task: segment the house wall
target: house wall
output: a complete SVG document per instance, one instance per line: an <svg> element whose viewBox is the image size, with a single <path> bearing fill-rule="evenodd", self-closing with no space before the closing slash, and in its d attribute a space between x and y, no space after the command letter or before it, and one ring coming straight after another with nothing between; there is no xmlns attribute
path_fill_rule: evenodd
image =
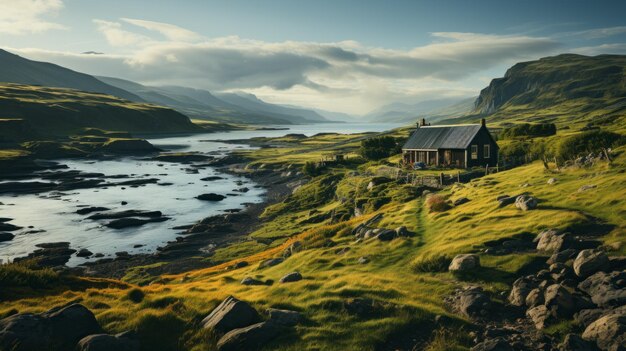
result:
<svg viewBox="0 0 626 351"><path fill-rule="evenodd" d="M487 165L492 166L496 166L498 159L498 147L486 128L481 128L472 141L467 149L467 163L468 167L483 167ZM472 159L472 145L476 145L478 150L477 155L477 159ZM490 145L490 151L489 158L485 158L484 145Z"/></svg>

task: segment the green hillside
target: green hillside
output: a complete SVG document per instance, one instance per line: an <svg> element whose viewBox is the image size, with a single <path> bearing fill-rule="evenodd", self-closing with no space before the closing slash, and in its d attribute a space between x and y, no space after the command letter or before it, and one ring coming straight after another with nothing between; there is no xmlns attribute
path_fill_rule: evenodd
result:
<svg viewBox="0 0 626 351"><path fill-rule="evenodd" d="M553 122L558 126L573 129L608 126L624 131L626 124L626 55L601 55L593 57L570 54L564 54L532 61L519 63L510 68L503 78L493 79L489 86L482 90L475 103L475 108L471 115L453 121L457 122L474 121L486 116L489 122L503 125L522 122Z"/></svg>
<svg viewBox="0 0 626 351"><path fill-rule="evenodd" d="M121 130L133 133L190 132L203 130L191 122L186 116L171 109L149 104L133 102L105 94L91 93L69 89L45 87L7 83L0 83L0 119L22 119L26 121L32 131L40 135L57 136L72 134L84 128L98 128L106 130Z"/></svg>

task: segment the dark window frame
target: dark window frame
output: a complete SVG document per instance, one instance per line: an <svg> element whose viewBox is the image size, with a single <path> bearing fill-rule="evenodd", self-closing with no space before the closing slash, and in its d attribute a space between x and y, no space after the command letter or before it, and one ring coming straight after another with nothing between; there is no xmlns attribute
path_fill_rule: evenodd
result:
<svg viewBox="0 0 626 351"><path fill-rule="evenodd" d="M478 145L471 145L471 159L473 160L477 160L478 158Z"/></svg>
<svg viewBox="0 0 626 351"><path fill-rule="evenodd" d="M490 146L489 144L485 144L484 147L484 151L483 149L484 154L484 158L486 159L490 158Z"/></svg>

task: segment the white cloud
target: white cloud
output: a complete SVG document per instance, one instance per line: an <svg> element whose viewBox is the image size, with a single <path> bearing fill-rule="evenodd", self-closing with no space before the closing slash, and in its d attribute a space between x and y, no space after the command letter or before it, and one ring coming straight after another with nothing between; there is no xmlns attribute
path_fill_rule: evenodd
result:
<svg viewBox="0 0 626 351"><path fill-rule="evenodd" d="M151 39L145 36L121 29L123 28L120 23L96 19L92 20L96 25L98 30L104 35L109 44L115 47L123 47L132 46L140 44L146 44L152 41Z"/></svg>
<svg viewBox="0 0 626 351"><path fill-rule="evenodd" d="M19 35L44 32L50 30L58 30L67 29L65 26L45 19L47 16L56 14L63 6L62 0L0 0L0 34Z"/></svg>
<svg viewBox="0 0 626 351"><path fill-rule="evenodd" d="M610 27L598 28L580 31L564 33L560 36L569 37L579 37L585 39L598 39L603 38L610 37L626 33L626 26L616 26Z"/></svg>
<svg viewBox="0 0 626 351"><path fill-rule="evenodd" d="M198 34L189 30L182 28L178 26L166 23L143 20L126 18L122 18L121 20L130 24L147 29L153 31L159 32L168 39L173 41L177 41L190 42L200 40L202 37Z"/></svg>

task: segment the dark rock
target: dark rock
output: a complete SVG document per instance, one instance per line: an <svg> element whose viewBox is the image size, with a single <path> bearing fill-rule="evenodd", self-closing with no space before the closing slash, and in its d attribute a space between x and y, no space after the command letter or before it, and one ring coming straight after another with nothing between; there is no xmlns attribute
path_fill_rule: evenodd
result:
<svg viewBox="0 0 626 351"><path fill-rule="evenodd" d="M122 218L111 221L105 225L108 227L115 229L121 229L131 227L135 227L144 225L148 223L161 222L165 221L170 219L167 217L161 217L144 219L134 218Z"/></svg>
<svg viewBox="0 0 626 351"><path fill-rule="evenodd" d="M533 321L534 325L537 330L541 330L548 326L556 321L556 318L553 316L545 305L541 305L528 309L525 314Z"/></svg>
<svg viewBox="0 0 626 351"><path fill-rule="evenodd" d="M546 289L544 297L545 301L545 305L553 316L557 318L568 318L572 317L574 313L578 311L578 307L575 299L571 293L564 287L558 284L553 284Z"/></svg>
<svg viewBox="0 0 626 351"><path fill-rule="evenodd" d="M13 224L0 222L0 231L8 232L11 231L15 231L21 229L22 229L22 227L14 225Z"/></svg>
<svg viewBox="0 0 626 351"><path fill-rule="evenodd" d="M459 272L470 271L480 267L480 261L478 255L472 254L462 254L454 257L449 265L448 270L454 272Z"/></svg>
<svg viewBox="0 0 626 351"><path fill-rule="evenodd" d="M626 271L614 272L609 273L603 272L598 272L592 275L579 284L578 288L590 296L592 301L599 306L606 307L623 305L626 301Z"/></svg>
<svg viewBox="0 0 626 351"><path fill-rule="evenodd" d="M87 207L79 209L76 212L77 214L84 215L94 212L110 211L109 210L111 209L104 207Z"/></svg>
<svg viewBox="0 0 626 351"><path fill-rule="evenodd" d="M466 203L470 201L469 199L465 197L461 197L453 202L454 207L455 206L459 206Z"/></svg>
<svg viewBox="0 0 626 351"><path fill-rule="evenodd" d="M102 151L117 154L140 154L153 153L161 150L155 147L147 141L142 139L112 139L102 145Z"/></svg>
<svg viewBox="0 0 626 351"><path fill-rule="evenodd" d="M133 335L129 335L129 333L122 333L117 335L101 334L90 335L80 340L77 346L78 351L139 351L139 342Z"/></svg>
<svg viewBox="0 0 626 351"><path fill-rule="evenodd" d="M263 268L274 266L283 262L285 260L282 258L274 258L266 260L262 262L261 261L260 267Z"/></svg>
<svg viewBox="0 0 626 351"><path fill-rule="evenodd" d="M376 238L381 241L389 241L393 240L396 236L396 232L393 230L385 229L376 235Z"/></svg>
<svg viewBox="0 0 626 351"><path fill-rule="evenodd" d="M295 311L280 309L271 308L267 310L267 311L272 321L279 325L288 326L294 326L298 324L302 318L301 314L299 312Z"/></svg>
<svg viewBox="0 0 626 351"><path fill-rule="evenodd" d="M593 344L584 340L578 335L570 333L565 336L564 341L560 344L558 346L559 351L595 351L599 349Z"/></svg>
<svg viewBox="0 0 626 351"><path fill-rule="evenodd" d="M242 285L264 285L264 282L261 281L250 277L245 277L241 282Z"/></svg>
<svg viewBox="0 0 626 351"><path fill-rule="evenodd" d="M224 200L227 197L222 195L213 193L208 193L206 194L202 194L196 197L197 199L205 201L211 201L215 202Z"/></svg>
<svg viewBox="0 0 626 351"><path fill-rule="evenodd" d="M281 328L272 321L267 321L265 322L257 323L244 328L234 329L223 336L217 343L217 350L222 351L258 350L259 350L267 343L276 337L280 334Z"/></svg>
<svg viewBox="0 0 626 351"><path fill-rule="evenodd" d="M125 210L127 211L113 212L108 212L95 214L86 218L94 220L111 219L117 219L133 217L151 218L155 218L162 217L162 211L153 211L131 210Z"/></svg>
<svg viewBox="0 0 626 351"><path fill-rule="evenodd" d="M27 257L17 258L13 261L18 262L24 260L35 260L39 266L53 267L65 265L76 251L76 250L69 248L69 242L56 242L54 243L45 243L34 245L40 249L38 249L29 254Z"/></svg>
<svg viewBox="0 0 626 351"><path fill-rule="evenodd" d="M15 236L14 234L6 232L0 232L0 242L8 241L12 240Z"/></svg>
<svg viewBox="0 0 626 351"><path fill-rule="evenodd" d="M225 178L218 176L211 176L209 177L202 178L199 180L206 181L210 181L221 180Z"/></svg>
<svg viewBox="0 0 626 351"><path fill-rule="evenodd" d="M597 308L591 309L584 309L575 314L574 318L578 324L586 328L590 324L602 316L605 312L604 310Z"/></svg>
<svg viewBox="0 0 626 351"><path fill-rule="evenodd" d="M605 253L601 251L597 251L590 249L580 251L573 263L573 268L576 274L581 278L585 278L599 271L609 268L609 261L608 257Z"/></svg>
<svg viewBox="0 0 626 351"><path fill-rule="evenodd" d="M406 226L401 226L395 229L395 231L396 235L399 237L407 237L411 236L411 234L408 230Z"/></svg>
<svg viewBox="0 0 626 351"><path fill-rule="evenodd" d="M461 313L470 318L483 317L487 315L492 308L492 303L488 296L483 291L481 287L471 287L464 290L460 293L456 302L456 307Z"/></svg>
<svg viewBox="0 0 626 351"><path fill-rule="evenodd" d="M499 202L498 206L501 208L509 205L515 203L517 196L507 197L504 195L497 197L498 204Z"/></svg>
<svg viewBox="0 0 626 351"><path fill-rule="evenodd" d="M93 253L87 249L85 248L81 249L76 253L77 258L78 257L88 257L93 255Z"/></svg>
<svg viewBox="0 0 626 351"><path fill-rule="evenodd" d="M246 261L240 261L236 263L233 266L233 268L238 269L238 268L242 268L247 266L250 264Z"/></svg>
<svg viewBox="0 0 626 351"><path fill-rule="evenodd" d="M37 314L16 314L0 320L0 349L5 350L20 351L45 350L50 346L52 336L50 328L45 317Z"/></svg>
<svg viewBox="0 0 626 351"><path fill-rule="evenodd" d="M59 349L68 350L74 348L78 341L87 335L99 333L102 331L92 312L82 305L78 304L73 304L66 307L52 309L44 314L50 329L51 337L51 341L50 345L58 345Z"/></svg>
<svg viewBox="0 0 626 351"><path fill-rule="evenodd" d="M247 303L239 300L231 296L230 296L221 303L206 317L202 320L203 328L212 329L220 333L226 333L234 329L248 326L258 321L259 320L259 316L256 310Z"/></svg>
<svg viewBox="0 0 626 351"><path fill-rule="evenodd" d="M511 291L509 295L508 300L512 305L519 306L524 306L526 303L526 299L529 293L534 289L538 287L539 281L535 277L531 276L528 276L519 278L513 283Z"/></svg>
<svg viewBox="0 0 626 351"><path fill-rule="evenodd" d="M353 299L348 299L343 303L343 307L348 314L355 315L361 318L368 317L375 314L376 310L376 304L374 300L367 298L351 298Z"/></svg>
<svg viewBox="0 0 626 351"><path fill-rule="evenodd" d="M562 263L564 263L571 259L575 258L578 253L579 252L575 249L567 249L555 253L547 260L547 264Z"/></svg>
<svg viewBox="0 0 626 351"><path fill-rule="evenodd" d="M471 348L471 351L513 351L513 349L510 345L504 338L498 337L499 338L488 339L478 344Z"/></svg>
<svg viewBox="0 0 626 351"><path fill-rule="evenodd" d="M293 272L284 276L279 280L281 283L285 283L294 282L302 280L302 275L298 272Z"/></svg>

